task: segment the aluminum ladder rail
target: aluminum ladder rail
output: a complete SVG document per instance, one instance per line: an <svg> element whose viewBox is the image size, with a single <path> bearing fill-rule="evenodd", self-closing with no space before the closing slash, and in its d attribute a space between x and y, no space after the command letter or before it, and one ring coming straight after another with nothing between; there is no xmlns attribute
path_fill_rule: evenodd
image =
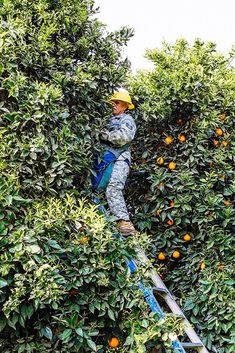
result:
<svg viewBox="0 0 235 353"><path fill-rule="evenodd" d="M158 314L159 319L163 319L167 316L162 309L157 300L154 293L160 294L172 312L173 316L181 318L183 328L185 333L189 339L189 342L182 342L177 338L173 341L171 341L171 345L175 353L186 353L185 349L193 349L199 353L209 353L207 349L204 345L194 329L175 300L173 296L164 283L161 278L154 269L151 269L151 279L155 287L149 288L145 288L141 282L139 282L139 286L141 291L142 291L146 301L152 311ZM137 257L140 262L147 264L149 264L149 260L141 248L137 248L136 251ZM136 272L138 268L134 259L125 260L131 272Z"/></svg>
<svg viewBox="0 0 235 353"><path fill-rule="evenodd" d="M190 323L185 316L183 312L179 306L174 299L173 296L165 285L161 278L153 268L151 271L151 277L154 287L152 288L145 288L141 281L138 283L139 287L142 292L144 296L145 300L149 306L152 312L157 313L159 319L165 319L166 315L157 301L154 293L159 293L163 298L168 306L171 310L173 315L182 319L184 330L190 341L191 342L180 342L178 338L173 341L171 341L171 345L175 353L186 353L185 349L192 349L197 350L198 353L209 353ZM136 254L140 262L148 264L149 260L141 248L136 249ZM137 272L138 268L136 262L133 258L126 259L126 263L131 272ZM93 197L93 203L97 205L100 210L103 214L107 215L107 212L104 206L100 205L100 201L97 197ZM123 236L117 233L114 236L124 241L126 239Z"/></svg>

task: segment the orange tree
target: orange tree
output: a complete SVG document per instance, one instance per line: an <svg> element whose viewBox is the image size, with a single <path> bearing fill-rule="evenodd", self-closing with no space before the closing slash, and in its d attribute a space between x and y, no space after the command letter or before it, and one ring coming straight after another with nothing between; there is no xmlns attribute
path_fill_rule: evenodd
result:
<svg viewBox="0 0 235 353"><path fill-rule="evenodd" d="M230 64L234 56L232 51L226 55L217 52L215 45L198 40L191 46L184 40L179 40L173 45L163 44L162 49L149 50L146 55L155 64L151 71L140 71L132 78L131 87L138 101L137 121L139 125L134 152L134 167L142 169L139 181L133 182L134 188L130 185L130 194L129 201L132 206L136 224L143 230L148 230L155 242L151 254L156 264L163 264L162 274L170 287L180 299L186 313L203 337L210 352L231 353L235 348L232 332L234 325L233 311L234 299L234 282L232 278L234 262L234 233L235 229L234 192L235 183L234 172L234 161L235 143L234 139L235 95L235 70ZM145 183L141 179L141 174L145 179Z"/></svg>
<svg viewBox="0 0 235 353"><path fill-rule="evenodd" d="M162 334L170 331L156 324L138 290L137 278L130 276L124 257L136 247L136 240L131 238L125 243L112 237L112 230L103 217L90 205L81 199L81 195L89 195L88 171L96 143L96 132L102 124L106 112L104 101L113 88L124 80L129 64L122 56L122 50L132 33L127 27L110 34L104 33L104 26L95 19L94 2L89 0L71 0L67 1L53 0L5 0L0 2L0 187L0 349L2 353L12 352L103 352L108 350L108 343L111 337L117 337L121 352L137 351L137 345L144 353L146 345L159 341ZM147 237L143 235L140 240L145 242Z"/></svg>

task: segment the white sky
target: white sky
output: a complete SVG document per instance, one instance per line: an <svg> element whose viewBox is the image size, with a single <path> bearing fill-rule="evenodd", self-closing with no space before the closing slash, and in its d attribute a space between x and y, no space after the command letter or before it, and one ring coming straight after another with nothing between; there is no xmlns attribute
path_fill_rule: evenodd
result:
<svg viewBox="0 0 235 353"><path fill-rule="evenodd" d="M146 49L160 48L163 40L173 44L177 38L186 38L191 44L195 38L199 38L205 41L212 41L216 43L218 50L227 52L235 43L235 0L120 0L116 1L108 0L95 0L95 4L100 7L100 12L98 18L107 25L107 30L111 31L127 25L135 29L135 34L129 43L125 53L131 61L133 70L150 67L152 65L143 57Z"/></svg>

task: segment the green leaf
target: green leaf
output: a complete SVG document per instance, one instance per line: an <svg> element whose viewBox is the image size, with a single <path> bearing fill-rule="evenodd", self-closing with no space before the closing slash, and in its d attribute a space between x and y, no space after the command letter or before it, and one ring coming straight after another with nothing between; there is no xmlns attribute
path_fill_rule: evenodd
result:
<svg viewBox="0 0 235 353"><path fill-rule="evenodd" d="M94 351L97 351L97 348L95 342L93 342L93 341L88 339L87 342L88 346Z"/></svg>
<svg viewBox="0 0 235 353"><path fill-rule="evenodd" d="M75 330L78 335L82 337L83 337L83 330L80 328L78 328Z"/></svg>
<svg viewBox="0 0 235 353"><path fill-rule="evenodd" d="M8 319L7 324L14 329L16 329L16 326L15 326L19 319L19 315L16 314L15 313L11 319Z"/></svg>
<svg viewBox="0 0 235 353"><path fill-rule="evenodd" d="M46 326L48 327L46 327L41 330L43 335L44 336L50 340L52 340L53 336L52 329L51 331L50 327Z"/></svg>
<svg viewBox="0 0 235 353"><path fill-rule="evenodd" d="M148 321L146 320L142 320L141 325L142 327L147 328L149 325Z"/></svg>
<svg viewBox="0 0 235 353"><path fill-rule="evenodd" d="M201 151L201 152L205 152L205 148L203 146L199 145L197 145L197 149Z"/></svg>
<svg viewBox="0 0 235 353"><path fill-rule="evenodd" d="M1 318L0 321L0 332L2 332L6 326L7 322L6 318Z"/></svg>
<svg viewBox="0 0 235 353"><path fill-rule="evenodd" d="M26 346L26 344L20 344L19 348L18 349L17 353L20 353L25 352Z"/></svg>
<svg viewBox="0 0 235 353"><path fill-rule="evenodd" d="M69 339L72 334L72 329L65 329L61 335L60 334L60 338L63 340L61 341L68 342Z"/></svg>
<svg viewBox="0 0 235 353"><path fill-rule="evenodd" d="M55 249L59 249L58 250L62 249L58 243L56 243L58 242L52 239L49 239L47 242L48 245Z"/></svg>
<svg viewBox="0 0 235 353"><path fill-rule="evenodd" d="M8 282L2 278L0 278L0 288L4 288L4 287L8 286Z"/></svg>
<svg viewBox="0 0 235 353"><path fill-rule="evenodd" d="M30 253L35 254L39 254L41 252L41 248L37 245L28 245L27 247L26 245L26 250Z"/></svg>
<svg viewBox="0 0 235 353"><path fill-rule="evenodd" d="M108 309L108 315L110 318L111 319L114 321L115 321L115 317L113 311L110 309Z"/></svg>

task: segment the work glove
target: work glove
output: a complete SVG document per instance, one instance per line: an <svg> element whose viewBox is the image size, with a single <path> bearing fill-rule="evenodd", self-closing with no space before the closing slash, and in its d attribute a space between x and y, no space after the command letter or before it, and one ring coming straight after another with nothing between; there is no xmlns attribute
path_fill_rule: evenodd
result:
<svg viewBox="0 0 235 353"><path fill-rule="evenodd" d="M109 136L109 133L107 129L102 129L99 134L99 138L101 142L103 141L107 141Z"/></svg>

